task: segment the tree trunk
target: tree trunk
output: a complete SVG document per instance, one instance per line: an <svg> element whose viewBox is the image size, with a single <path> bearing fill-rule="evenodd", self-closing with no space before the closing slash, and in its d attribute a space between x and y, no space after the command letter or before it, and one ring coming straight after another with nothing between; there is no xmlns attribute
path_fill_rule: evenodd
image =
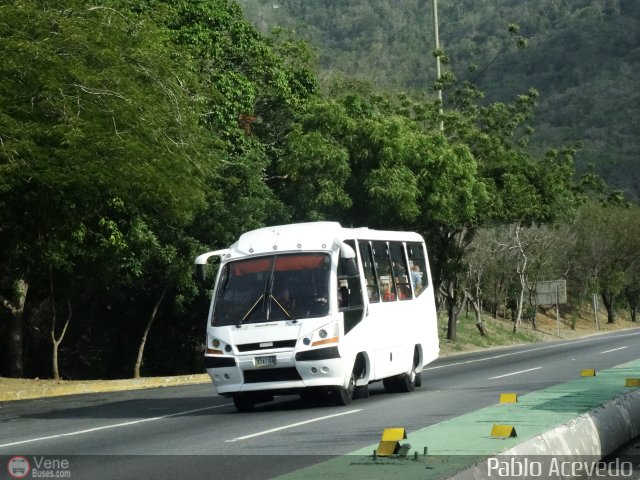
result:
<svg viewBox="0 0 640 480"><path fill-rule="evenodd" d="M447 312L448 318L447 339L451 341L456 341L457 314L454 303L456 300L447 298Z"/></svg>
<svg viewBox="0 0 640 480"><path fill-rule="evenodd" d="M479 302L477 298L472 297L466 290L465 293L467 300L467 304L470 303L474 311L476 320L475 324L481 336L486 336L487 332L486 328L482 320Z"/></svg>
<svg viewBox="0 0 640 480"><path fill-rule="evenodd" d="M67 298L68 314L59 337L56 337L56 325L57 315L53 277L52 272L50 267L49 271L50 281L50 291L52 319L52 324L50 333L52 341L52 374L54 380L60 380L58 356L59 358L59 347L65 335L71 319L72 315L71 303L69 298Z"/></svg>
<svg viewBox="0 0 640 480"><path fill-rule="evenodd" d="M451 279L448 283L447 289L446 302L448 319L447 338L448 340L455 341L456 339L456 333L458 310L456 307L457 300L456 295L456 281Z"/></svg>
<svg viewBox="0 0 640 480"><path fill-rule="evenodd" d="M515 236L517 244L518 252L517 266L516 269L519 279L520 285L520 290L517 302L517 311L513 329L513 334L517 333L521 321L524 297L524 293L526 286L526 278L527 258L520 237L520 231L521 227L518 223L515 228Z"/></svg>
<svg viewBox="0 0 640 480"><path fill-rule="evenodd" d="M533 330L536 331L538 330L537 325L537 305L536 305L533 310L532 323Z"/></svg>
<svg viewBox="0 0 640 480"><path fill-rule="evenodd" d="M0 297L0 303L10 313L10 318L8 332L9 376L15 378L19 378L24 376L24 360L23 356L24 326L23 322L24 314L24 308L29 286L24 279L18 279L15 284L16 298L15 303L1 296Z"/></svg>
<svg viewBox="0 0 640 480"><path fill-rule="evenodd" d="M70 300L68 299L67 303L69 312L59 337L56 338L56 314L54 306L51 334L53 352L52 359L52 372L54 380L60 380L59 367L59 347L63 340L70 322L72 316L72 312Z"/></svg>
<svg viewBox="0 0 640 480"><path fill-rule="evenodd" d="M607 311L608 323L612 324L615 323L615 314L614 305L615 295L612 293L606 292L601 294L603 302Z"/></svg>
<svg viewBox="0 0 640 480"><path fill-rule="evenodd" d="M167 291L168 287L169 286L165 286L158 300L154 306L142 337L139 347L136 361L134 366L134 370L133 374L134 378L140 378L140 372L143 361L144 350L148 334L155 319L160 305Z"/></svg>
<svg viewBox="0 0 640 480"><path fill-rule="evenodd" d="M626 296L629 307L631 319L632 322L636 322L637 318L639 302L638 301L639 297L637 289L634 291L630 291L631 289L626 291Z"/></svg>

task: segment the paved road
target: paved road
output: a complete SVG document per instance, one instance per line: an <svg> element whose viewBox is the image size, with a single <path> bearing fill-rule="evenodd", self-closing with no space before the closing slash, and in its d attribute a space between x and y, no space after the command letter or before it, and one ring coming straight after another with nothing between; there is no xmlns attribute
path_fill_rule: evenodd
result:
<svg viewBox="0 0 640 480"><path fill-rule="evenodd" d="M272 403L260 406L252 413L237 413L229 400L215 395L212 385L202 385L0 403L0 453L3 463L12 456L23 455L33 464L36 459L68 459L72 478L166 478L267 478L337 455L347 453L377 442L383 429L391 426L406 427L410 432L497 403L500 392L515 392L520 395L579 377L581 370L591 368L600 370L640 358L640 330L631 330L576 340L515 347L445 358L434 362L423 375L423 387L410 394L386 394L379 385L371 385L371 398L357 401L346 407L308 406L296 397L283 397ZM0 480L7 469L0 466Z"/></svg>

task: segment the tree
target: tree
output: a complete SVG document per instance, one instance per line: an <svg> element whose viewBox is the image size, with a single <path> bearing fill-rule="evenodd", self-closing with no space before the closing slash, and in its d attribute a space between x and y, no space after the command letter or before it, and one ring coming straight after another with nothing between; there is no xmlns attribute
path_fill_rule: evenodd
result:
<svg viewBox="0 0 640 480"><path fill-rule="evenodd" d="M615 313L616 299L623 294L626 286L631 285L630 281L640 261L640 224L637 207L628 207L604 204L591 201L582 208L576 225L577 239L576 254L580 268L577 272L602 298L606 309L609 324L615 322Z"/></svg>
<svg viewBox="0 0 640 480"><path fill-rule="evenodd" d="M47 296L46 290L34 291L29 285L46 286L50 271L70 270L81 260L77 249L87 247L86 238L106 234L105 241L113 241L109 211L112 201L120 202L141 216L153 216L164 229L184 226L205 203L206 182L216 170L215 144L198 123L198 82L181 61L178 52L171 49L164 31L148 23L137 22L131 14L105 7L93 7L81 0L66 3L68 8L60 11L55 3L24 0L1 7L0 48L7 53L0 67L0 132L0 175L4 186L0 194L0 243L9 256L1 267L0 282L5 292L13 288L15 301L5 293L3 303L10 308L14 332L19 332L27 292L35 298ZM20 374L21 337L14 334L9 342L16 363L11 374ZM117 271L119 265L106 263L102 264Z"/></svg>

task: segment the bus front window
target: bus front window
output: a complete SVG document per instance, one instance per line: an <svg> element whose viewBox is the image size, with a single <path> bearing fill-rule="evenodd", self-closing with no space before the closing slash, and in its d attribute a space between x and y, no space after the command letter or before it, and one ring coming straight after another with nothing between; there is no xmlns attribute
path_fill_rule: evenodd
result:
<svg viewBox="0 0 640 480"><path fill-rule="evenodd" d="M235 325L284 320L298 320L306 318L324 316L329 313L328 291L331 261L328 254L286 254L229 262L224 267L217 287L212 321L214 326Z"/></svg>

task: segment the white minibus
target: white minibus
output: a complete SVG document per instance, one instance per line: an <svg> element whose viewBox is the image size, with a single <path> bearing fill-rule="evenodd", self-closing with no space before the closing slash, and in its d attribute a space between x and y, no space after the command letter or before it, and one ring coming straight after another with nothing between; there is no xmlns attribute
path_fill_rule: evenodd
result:
<svg viewBox="0 0 640 480"><path fill-rule="evenodd" d="M232 397L238 411L249 411L258 403L271 401L274 395L297 394L310 400L320 396L337 405L346 405L355 397L368 397L368 384L382 380L386 390L392 392L408 392L421 385L420 373L427 364L438 357L439 349L436 309L426 247L423 238L417 233L356 228L344 228L337 222L314 222L262 228L245 233L230 248L201 254L195 261L199 280L206 282L205 267L210 258L220 259L207 322L205 366L220 396Z"/></svg>

